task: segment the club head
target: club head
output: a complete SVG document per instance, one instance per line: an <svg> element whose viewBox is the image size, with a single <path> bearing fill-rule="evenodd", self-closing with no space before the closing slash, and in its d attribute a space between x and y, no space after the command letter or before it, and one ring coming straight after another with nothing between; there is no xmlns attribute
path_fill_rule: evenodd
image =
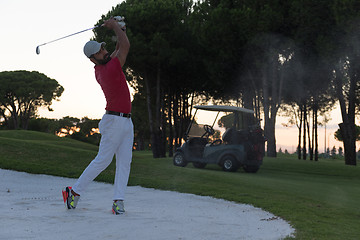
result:
<svg viewBox="0 0 360 240"><path fill-rule="evenodd" d="M40 54L40 49L38 45L36 48L36 53L39 54Z"/></svg>

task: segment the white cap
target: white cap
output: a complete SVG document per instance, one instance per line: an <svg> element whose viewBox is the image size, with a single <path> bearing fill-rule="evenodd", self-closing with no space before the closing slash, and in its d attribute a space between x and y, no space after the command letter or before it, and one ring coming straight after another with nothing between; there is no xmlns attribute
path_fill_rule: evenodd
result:
<svg viewBox="0 0 360 240"><path fill-rule="evenodd" d="M107 44L104 42L99 43L96 41L88 41L85 45L83 50L85 55L89 58L94 54L100 51L101 46L105 46Z"/></svg>

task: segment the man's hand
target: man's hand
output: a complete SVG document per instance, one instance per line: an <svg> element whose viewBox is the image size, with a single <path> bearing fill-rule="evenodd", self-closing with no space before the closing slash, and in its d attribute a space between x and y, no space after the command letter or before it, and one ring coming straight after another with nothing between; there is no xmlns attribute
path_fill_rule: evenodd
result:
<svg viewBox="0 0 360 240"><path fill-rule="evenodd" d="M112 17L112 18L109 19L104 22L103 26L113 30L118 27L120 27L120 24L119 26L118 21L114 20L116 19Z"/></svg>
<svg viewBox="0 0 360 240"><path fill-rule="evenodd" d="M103 25L104 26L110 29L115 30L116 26L117 28L119 25L122 30L126 30L126 25L124 21L123 22L124 18L125 17L116 16L118 17L113 17L105 21Z"/></svg>

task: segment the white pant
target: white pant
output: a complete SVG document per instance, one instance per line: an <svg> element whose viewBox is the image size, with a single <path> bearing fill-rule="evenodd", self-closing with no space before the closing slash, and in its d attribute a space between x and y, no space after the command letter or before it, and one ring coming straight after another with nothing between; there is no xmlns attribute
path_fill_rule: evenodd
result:
<svg viewBox="0 0 360 240"><path fill-rule="evenodd" d="M133 136L133 124L130 118L127 118L113 115L105 114L99 124L99 128L101 135L101 139L98 154L84 171L77 181L73 186L73 191L80 195L84 192L88 185L104 170L105 170L112 161L114 154L116 155L116 168L114 186L114 191L113 200L124 200L125 194L125 190L127 186L132 158Z"/></svg>

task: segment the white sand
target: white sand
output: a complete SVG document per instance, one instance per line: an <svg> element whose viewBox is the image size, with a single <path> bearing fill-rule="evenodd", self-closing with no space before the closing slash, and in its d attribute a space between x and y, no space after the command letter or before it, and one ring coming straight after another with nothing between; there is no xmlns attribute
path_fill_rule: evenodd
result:
<svg viewBox="0 0 360 240"><path fill-rule="evenodd" d="M280 239L294 234L295 230L286 222L270 213L249 205L239 204L215 198L137 187L128 187L125 205L126 213L122 215L112 215L111 210L113 189L111 184L95 182L91 184L86 194L82 196L75 210L67 210L64 205L61 193L63 187L74 183L76 179L31 174L0 169L0 239L46 239L59 240L68 239L87 240L92 239L157 240L214 239L218 240L237 239Z"/></svg>

